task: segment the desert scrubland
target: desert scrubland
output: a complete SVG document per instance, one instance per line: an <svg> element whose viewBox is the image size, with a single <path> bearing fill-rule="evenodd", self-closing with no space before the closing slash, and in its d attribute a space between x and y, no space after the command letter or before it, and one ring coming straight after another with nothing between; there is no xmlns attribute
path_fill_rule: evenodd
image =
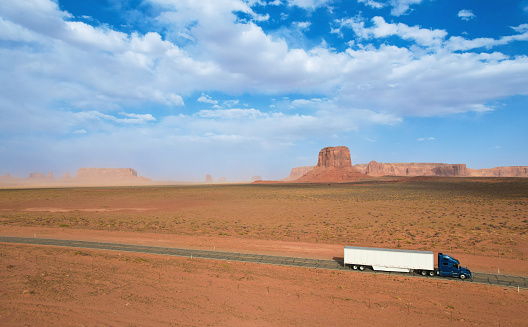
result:
<svg viewBox="0 0 528 327"><path fill-rule="evenodd" d="M528 180L520 178L387 178L355 183L214 185L35 189L0 189L0 235L90 240L311 257L330 259L341 257L343 245L349 245L427 250L451 254L473 271L528 276ZM244 325L265 326L288 325L352 325L358 323L401 325L522 326L525 322L528 294L526 290L466 283L449 279L436 280L341 271L327 271L231 262L40 246L0 244L0 325L66 325L79 326L112 325Z"/></svg>

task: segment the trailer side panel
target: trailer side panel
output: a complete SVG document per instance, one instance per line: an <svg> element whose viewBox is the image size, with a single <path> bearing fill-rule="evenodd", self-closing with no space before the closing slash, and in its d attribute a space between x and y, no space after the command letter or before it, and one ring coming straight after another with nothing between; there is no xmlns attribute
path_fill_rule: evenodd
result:
<svg viewBox="0 0 528 327"><path fill-rule="evenodd" d="M344 250L344 263L357 265L370 266L375 270L398 271L403 272L411 270L423 270L434 271L434 254L430 251L416 251L410 250L388 249L375 248L355 247L347 246Z"/></svg>

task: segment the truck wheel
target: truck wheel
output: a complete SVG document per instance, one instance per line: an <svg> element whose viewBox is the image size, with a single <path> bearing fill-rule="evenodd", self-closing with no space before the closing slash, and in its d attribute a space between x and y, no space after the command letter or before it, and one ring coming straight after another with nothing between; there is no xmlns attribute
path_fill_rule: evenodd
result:
<svg viewBox="0 0 528 327"><path fill-rule="evenodd" d="M461 274L460 277L461 281L462 280L466 279L466 275L465 274Z"/></svg>
<svg viewBox="0 0 528 327"><path fill-rule="evenodd" d="M364 271L365 269L365 267L363 266L359 266L359 270Z"/></svg>
<svg viewBox="0 0 528 327"><path fill-rule="evenodd" d="M353 270L357 270L358 269L358 265L352 265L352 268Z"/></svg>
<svg viewBox="0 0 528 327"><path fill-rule="evenodd" d="M435 275L435 272L433 271L429 271L429 276L431 276L431 277Z"/></svg>
<svg viewBox="0 0 528 327"><path fill-rule="evenodd" d="M427 275L427 271L421 271L421 274L422 276L426 276Z"/></svg>

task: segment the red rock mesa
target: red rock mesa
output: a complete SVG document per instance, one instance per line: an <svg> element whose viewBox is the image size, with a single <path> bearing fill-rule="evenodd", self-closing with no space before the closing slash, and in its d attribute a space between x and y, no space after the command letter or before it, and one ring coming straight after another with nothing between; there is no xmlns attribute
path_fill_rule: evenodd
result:
<svg viewBox="0 0 528 327"><path fill-rule="evenodd" d="M365 173L362 173L352 166L349 149L344 146L339 146L337 147L327 147L321 150L319 153L317 166L295 181L297 182L308 183L317 182L315 183L332 182L344 182L355 181L366 177Z"/></svg>

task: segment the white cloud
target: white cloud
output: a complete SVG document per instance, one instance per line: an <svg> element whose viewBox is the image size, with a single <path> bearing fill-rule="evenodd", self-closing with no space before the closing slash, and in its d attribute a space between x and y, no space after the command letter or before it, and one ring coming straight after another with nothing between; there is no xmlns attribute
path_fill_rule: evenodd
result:
<svg viewBox="0 0 528 327"><path fill-rule="evenodd" d="M203 93L202 94L197 100L199 102L211 104L216 105L218 104L218 101L213 99L210 96Z"/></svg>
<svg viewBox="0 0 528 327"><path fill-rule="evenodd" d="M300 30L308 30L311 24L310 22L294 22L293 25L294 26Z"/></svg>
<svg viewBox="0 0 528 327"><path fill-rule="evenodd" d="M463 9L458 12L458 17L462 19L463 20L468 21L477 17L475 15L471 10Z"/></svg>
<svg viewBox="0 0 528 327"><path fill-rule="evenodd" d="M427 137L425 138L421 137L423 138L418 138L417 141L432 141L436 139L433 137Z"/></svg>
<svg viewBox="0 0 528 327"><path fill-rule="evenodd" d="M497 39L489 38L485 38L467 39L462 37L454 36L448 39L445 43L445 48L446 48L452 51L466 51L474 49L483 48L490 49L496 46L503 45L511 43L515 41L528 41L528 24L523 24L511 28L521 34L514 35L504 36Z"/></svg>
<svg viewBox="0 0 528 327"><path fill-rule="evenodd" d="M522 24L516 27L510 27L514 30L519 33L524 33L528 32L528 24Z"/></svg>
<svg viewBox="0 0 528 327"><path fill-rule="evenodd" d="M391 12L392 16L399 16L407 14L411 11L410 6L419 4L424 0L392 0L386 1L388 0L383 1L369 0L357 0L359 4L362 3L366 6L376 9L380 9L388 6L392 7Z"/></svg>
<svg viewBox="0 0 528 327"><path fill-rule="evenodd" d="M151 121L156 121L156 117L155 119L151 114L138 114L121 112L118 114L126 117L128 118L118 118L114 120L118 122L137 124L138 123L145 123Z"/></svg>
<svg viewBox="0 0 528 327"><path fill-rule="evenodd" d="M19 46L1 48L0 75L0 115L9 119L0 122L1 129L16 127L71 131L76 130L108 130L112 127L126 128L131 125L147 129L154 125L166 132L178 129L191 138L203 140L208 132L218 135L237 135L243 138L264 140L276 136L286 143L314 135L325 135L329 129L338 134L370 124L397 124L406 116L432 116L471 111L478 112L493 110L487 103L500 98L528 92L528 59L525 55L512 58L501 53L459 53L468 50L528 40L528 28L523 24L513 28L518 34L495 39L488 38L474 39L447 36L446 30L434 30L398 23L388 23L381 17L372 18L370 27L359 17L340 21L340 28L352 28L358 37L345 52L322 46L307 48L293 48L285 39L271 36L253 22L239 23L231 11L242 11L255 16L248 2L233 0L175 1L149 0L159 6L158 23L168 30L187 33L193 41L188 47L178 45L154 32L143 35L122 33L107 27L95 27L71 20L70 16L44 0L34 0L36 4L49 4L40 11L33 10L37 20L31 22L16 13L28 6L22 1L0 3L0 38L16 42ZM296 109L288 113L277 102L272 113L257 109L238 109L238 100L226 100L221 104L229 109L205 110L193 115L181 116L171 113L170 119L161 117L157 121L152 113L128 114L129 107L148 107L152 104L172 107L185 105L182 97L195 92L223 92L230 96L242 94L287 95L291 93L306 94L307 98L287 102ZM390 45L372 46L368 41L396 36L410 43L407 47ZM203 93L197 101L217 106L220 102ZM403 8L419 2L391 2ZM308 7L327 2L298 2ZM65 105L60 111L55 110L57 103Z"/></svg>
<svg viewBox="0 0 528 327"><path fill-rule="evenodd" d="M365 22L359 17L350 18L339 22L342 27L347 27L352 29L358 37L367 40L373 38L385 38L391 36L398 36L405 40L415 41L419 46L436 47L440 46L447 35L447 31L438 29L432 30L428 29L424 29L419 26L411 26L401 23L387 23L383 17L377 16L372 18L373 27L365 27Z"/></svg>
<svg viewBox="0 0 528 327"><path fill-rule="evenodd" d="M390 0L390 4L392 7L391 14L395 16L399 16L410 13L409 12L411 4L412 5L420 4L423 0Z"/></svg>
<svg viewBox="0 0 528 327"><path fill-rule="evenodd" d="M254 109L221 109L217 110L202 110L198 112L198 116L206 118L236 119L247 118L252 119L260 117L268 117L269 115L261 112L261 111Z"/></svg>
<svg viewBox="0 0 528 327"><path fill-rule="evenodd" d="M110 115L101 113L101 112L93 110L94 111L90 111L80 112L76 114L78 118L82 121L97 120L104 120L127 124L142 124L146 123L150 121L157 121L151 114L138 114L122 112L118 114L127 118L120 118Z"/></svg>
<svg viewBox="0 0 528 327"><path fill-rule="evenodd" d="M370 8L380 9L386 6L387 5L383 3L378 1L372 0L358 0L359 3L362 3L366 5L367 6L372 7Z"/></svg>
<svg viewBox="0 0 528 327"><path fill-rule="evenodd" d="M224 106L228 107L232 107L237 105L241 102L238 100L224 100L223 103Z"/></svg>
<svg viewBox="0 0 528 327"><path fill-rule="evenodd" d="M324 6L333 1L334 0L286 0L290 6L296 6L305 9L313 10L316 8Z"/></svg>
<svg viewBox="0 0 528 327"><path fill-rule="evenodd" d="M85 134L88 132L84 129L81 129L73 131L74 134Z"/></svg>

